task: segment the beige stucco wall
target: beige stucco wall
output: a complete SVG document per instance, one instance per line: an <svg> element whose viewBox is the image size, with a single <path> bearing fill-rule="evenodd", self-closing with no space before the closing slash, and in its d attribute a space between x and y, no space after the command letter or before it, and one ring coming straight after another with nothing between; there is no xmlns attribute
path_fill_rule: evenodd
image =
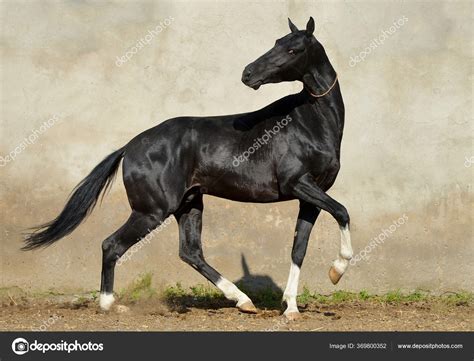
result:
<svg viewBox="0 0 474 361"><path fill-rule="evenodd" d="M342 152L342 169L330 194L345 205L351 213L354 251L358 253L385 229L385 241L370 252L368 257L352 266L336 288L331 285L326 273L339 248L339 231L336 223L327 213L321 215L313 231L300 283L322 292L339 289L381 292L391 289L474 290L472 163L472 5L468 2L373 2L221 1L163 2L1 1L1 133L0 156L4 157L36 130L37 139L0 167L1 216L0 243L1 287L18 286L29 289L98 289L100 276L101 241L125 221L129 208L120 177L100 207L70 236L46 250L32 253L20 253L20 232L27 227L48 221L58 214L72 188L104 157L140 132L168 118L180 115L213 115L254 110L301 88L300 84L267 85L255 92L239 82L243 67L273 46L275 39L288 33L287 16L302 28L311 14L316 19L316 34L338 72L346 106L346 124ZM242 276L241 254L245 255L252 275L268 276L282 288L286 282L297 207L296 201L271 205L242 204L206 197L203 238L207 260L228 278L236 280ZM202 277L178 259L177 227L174 221L116 270L118 289L142 272L153 271L156 284L204 282ZM117 67L117 56L123 55L152 29L171 16L170 23L128 61ZM356 65L350 60L402 17L404 24ZM58 120L49 128L38 131L44 122L56 115ZM404 225L389 226L405 215Z"/></svg>

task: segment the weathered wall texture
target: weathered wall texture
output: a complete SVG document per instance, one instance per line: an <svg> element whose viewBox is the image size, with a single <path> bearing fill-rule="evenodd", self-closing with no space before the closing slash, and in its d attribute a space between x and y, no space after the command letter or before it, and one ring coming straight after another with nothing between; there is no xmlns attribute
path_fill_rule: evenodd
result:
<svg viewBox="0 0 474 361"><path fill-rule="evenodd" d="M255 110L278 98L301 89L301 84L266 85L256 92L240 83L242 68L273 46L275 39L288 33L287 16L302 28L311 14L317 22L316 33L338 73L346 105L346 125L343 143L341 172L330 194L348 207L352 218L353 244L357 254L385 229L385 241L350 268L336 289L380 291L391 289L474 290L472 163L472 5L468 2L431 3L379 2L298 2L294 1L212 2L149 2L15 1L1 2L1 146L1 285L33 289L97 289L100 281L101 241L121 225L130 211L120 177L103 203L75 233L46 250L32 253L20 253L20 232L27 227L48 221L58 214L72 188L105 156L140 132L168 118L180 115L212 115ZM282 288L288 273L297 202L268 205L243 204L207 197L203 236L207 260L231 280L242 278L241 254L245 256L252 276L266 276ZM174 221L117 269L117 289L147 270L154 273L156 284L205 282L203 278L178 259L177 227ZM326 273L339 248L339 232L336 222L326 213L319 218L311 238L300 284L322 292L334 290ZM116 66L119 57L164 20L171 17L170 23L126 62ZM4 158L33 133L38 137L18 151L13 161ZM385 38L384 43L374 45L364 60L354 58L377 38ZM59 120L47 129L41 125L56 114ZM393 34L388 33L394 21L406 18ZM389 227L404 215L404 224Z"/></svg>

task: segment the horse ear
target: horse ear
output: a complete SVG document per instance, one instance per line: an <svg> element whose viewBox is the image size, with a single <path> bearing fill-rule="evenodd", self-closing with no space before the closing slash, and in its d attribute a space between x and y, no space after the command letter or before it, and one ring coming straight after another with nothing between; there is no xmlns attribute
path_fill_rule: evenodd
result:
<svg viewBox="0 0 474 361"><path fill-rule="evenodd" d="M314 19L311 16L306 26L306 33L309 37L310 36L314 33L315 27Z"/></svg>
<svg viewBox="0 0 474 361"><path fill-rule="evenodd" d="M298 32L299 31L297 27L294 25L290 19L289 17L288 19L289 27L292 33Z"/></svg>

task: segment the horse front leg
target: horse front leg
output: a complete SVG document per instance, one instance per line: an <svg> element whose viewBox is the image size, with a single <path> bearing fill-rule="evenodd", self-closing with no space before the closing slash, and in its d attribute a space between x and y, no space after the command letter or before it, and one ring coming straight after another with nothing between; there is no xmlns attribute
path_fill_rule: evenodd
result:
<svg viewBox="0 0 474 361"><path fill-rule="evenodd" d="M307 173L300 178L291 188L292 193L295 197L330 213L338 223L341 231L340 251L338 257L334 262L329 271L329 278L333 284L337 284L340 279L346 270L353 255L349 227L350 219L346 208L328 195L320 188L311 175Z"/></svg>
<svg viewBox="0 0 474 361"><path fill-rule="evenodd" d="M283 296L283 302L286 302L287 307L284 313L285 317L289 320L296 320L299 316L299 312L296 301L300 271L306 252L310 234L314 224L320 212L320 209L304 201L300 201L300 207L295 231L291 257L292 260L288 280Z"/></svg>

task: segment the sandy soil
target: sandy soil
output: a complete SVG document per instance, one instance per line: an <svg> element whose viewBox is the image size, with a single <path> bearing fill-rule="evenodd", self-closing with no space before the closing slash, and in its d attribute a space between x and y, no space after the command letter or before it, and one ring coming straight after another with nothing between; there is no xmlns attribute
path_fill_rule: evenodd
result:
<svg viewBox="0 0 474 361"><path fill-rule="evenodd" d="M259 314L243 314L226 302L208 302L204 303L188 299L172 303L157 299L137 302L117 307L107 313L100 310L96 300L61 300L56 297L37 299L25 299L19 300L11 299L3 303L0 312L0 330L90 331L95 330L170 331L303 331L361 331L365 330L382 331L465 331L474 331L474 305L449 305L438 301L389 304L371 301L363 302L359 301L345 302L333 305L319 304L300 305L301 315L300 320L288 322L281 314L281 310L259 310Z"/></svg>

